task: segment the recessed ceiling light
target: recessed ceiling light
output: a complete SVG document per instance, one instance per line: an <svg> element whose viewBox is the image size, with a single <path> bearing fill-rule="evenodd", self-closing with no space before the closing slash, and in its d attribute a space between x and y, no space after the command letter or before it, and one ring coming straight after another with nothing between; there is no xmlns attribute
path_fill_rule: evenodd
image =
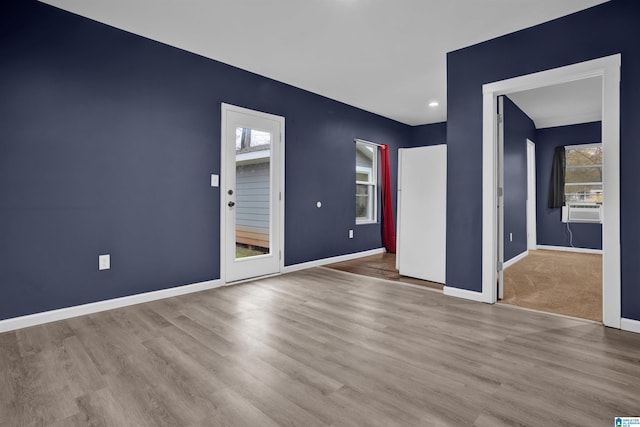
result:
<svg viewBox="0 0 640 427"><path fill-rule="evenodd" d="M436 101L432 101L428 104L429 106L430 107L436 107L440 104Z"/></svg>

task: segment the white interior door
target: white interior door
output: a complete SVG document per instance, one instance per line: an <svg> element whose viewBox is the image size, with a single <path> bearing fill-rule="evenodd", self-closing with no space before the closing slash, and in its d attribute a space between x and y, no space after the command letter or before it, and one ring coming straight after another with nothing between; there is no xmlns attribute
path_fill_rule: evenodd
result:
<svg viewBox="0 0 640 427"><path fill-rule="evenodd" d="M497 288L497 299L503 299L504 295L504 276L503 272L504 260L504 97L499 95L498 100L497 140L497 151L496 155L497 159L497 214L496 218L497 224L497 264L496 268Z"/></svg>
<svg viewBox="0 0 640 427"><path fill-rule="evenodd" d="M222 104L222 129L221 236L222 272L225 282L232 282L277 273L281 270L282 228L282 194L284 118L229 105Z"/></svg>
<svg viewBox="0 0 640 427"><path fill-rule="evenodd" d="M438 145L399 150L399 190L397 263L400 274L440 283L445 283L446 261L446 145Z"/></svg>
<svg viewBox="0 0 640 427"><path fill-rule="evenodd" d="M528 188L527 193L527 247L529 250L533 250L537 248L537 238L536 189L536 173L535 150L535 144L531 141L527 139L527 184Z"/></svg>

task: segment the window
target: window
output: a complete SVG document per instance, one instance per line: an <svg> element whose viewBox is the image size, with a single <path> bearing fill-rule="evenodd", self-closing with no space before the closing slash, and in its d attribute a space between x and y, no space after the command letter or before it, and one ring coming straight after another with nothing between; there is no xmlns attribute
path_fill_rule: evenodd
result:
<svg viewBox="0 0 640 427"><path fill-rule="evenodd" d="M565 199L566 203L602 203L603 199L602 166L603 155L602 148L602 144L591 144L567 146L565 148L566 163L565 176Z"/></svg>
<svg viewBox="0 0 640 427"><path fill-rule="evenodd" d="M377 221L377 184L378 176L377 171L378 149L377 145L356 139L356 223L372 223Z"/></svg>
<svg viewBox="0 0 640 427"><path fill-rule="evenodd" d="M238 127L236 130L236 151L246 151L258 149L259 150L269 148L271 135L270 133L253 129Z"/></svg>

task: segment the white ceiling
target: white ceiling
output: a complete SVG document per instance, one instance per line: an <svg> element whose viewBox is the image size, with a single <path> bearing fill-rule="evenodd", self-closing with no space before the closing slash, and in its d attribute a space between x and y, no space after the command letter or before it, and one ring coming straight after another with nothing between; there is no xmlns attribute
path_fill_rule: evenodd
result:
<svg viewBox="0 0 640 427"><path fill-rule="evenodd" d="M339 101L412 125L446 121L446 52L464 47L553 19L602 3L607 0L288 0L41 0L47 3L110 25L314 92ZM433 100L440 102L438 107L431 108L426 105Z"/></svg>
<svg viewBox="0 0 640 427"><path fill-rule="evenodd" d="M509 98L534 121L536 128L543 128L576 124L602 120L602 77L593 77L585 79L519 92L508 94Z"/></svg>

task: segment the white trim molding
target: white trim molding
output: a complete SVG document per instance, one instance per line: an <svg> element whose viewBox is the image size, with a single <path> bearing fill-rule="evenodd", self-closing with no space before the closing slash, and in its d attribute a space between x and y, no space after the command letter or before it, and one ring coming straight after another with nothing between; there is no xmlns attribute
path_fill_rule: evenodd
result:
<svg viewBox="0 0 640 427"><path fill-rule="evenodd" d="M445 285L443 288L443 294L449 296L466 299L468 300L480 302L489 302L485 298L484 294L480 292L467 290L448 286Z"/></svg>
<svg viewBox="0 0 640 427"><path fill-rule="evenodd" d="M213 280L204 282L165 289L128 296L64 308L7 319L0 321L0 333L42 324L99 312L153 301L157 300L216 288L224 285L220 280Z"/></svg>
<svg viewBox="0 0 640 427"><path fill-rule="evenodd" d="M497 102L498 96L520 91L578 80L591 77L602 77L602 143L605 154L603 169L603 323L608 327L621 328L621 280L620 225L620 79L621 54L616 54L605 57L509 79L483 85L483 101L482 232L482 290L483 298L486 302L495 303L497 299L496 279L497 275L498 242L497 184L500 178L498 173Z"/></svg>
<svg viewBox="0 0 640 427"><path fill-rule="evenodd" d="M378 248L371 250L332 257L286 266L284 268L282 272L287 273L325 265L335 263L351 260L373 255L384 253L386 252L385 248Z"/></svg>
<svg viewBox="0 0 640 427"><path fill-rule="evenodd" d="M584 253L595 254L601 254L604 252L600 249L581 248L575 247L554 246L548 245L537 245L536 248L542 250L548 250L568 252Z"/></svg>
<svg viewBox="0 0 640 427"><path fill-rule="evenodd" d="M640 333L640 321L626 318L622 318L621 321L621 329L627 331L636 333Z"/></svg>
<svg viewBox="0 0 640 427"><path fill-rule="evenodd" d="M504 262L503 269L505 269L513 265L523 259L527 256L529 255L529 250L526 250L518 255Z"/></svg>
<svg viewBox="0 0 640 427"><path fill-rule="evenodd" d="M219 279L176 287L128 296L48 311L8 319L0 320L0 333L24 328L94 313L153 301L196 292L218 288L227 285ZM387 252L383 247L371 250L323 259L284 267L282 273L297 271L313 267L370 256ZM267 277L276 276L281 273L229 283L228 285L233 285Z"/></svg>

